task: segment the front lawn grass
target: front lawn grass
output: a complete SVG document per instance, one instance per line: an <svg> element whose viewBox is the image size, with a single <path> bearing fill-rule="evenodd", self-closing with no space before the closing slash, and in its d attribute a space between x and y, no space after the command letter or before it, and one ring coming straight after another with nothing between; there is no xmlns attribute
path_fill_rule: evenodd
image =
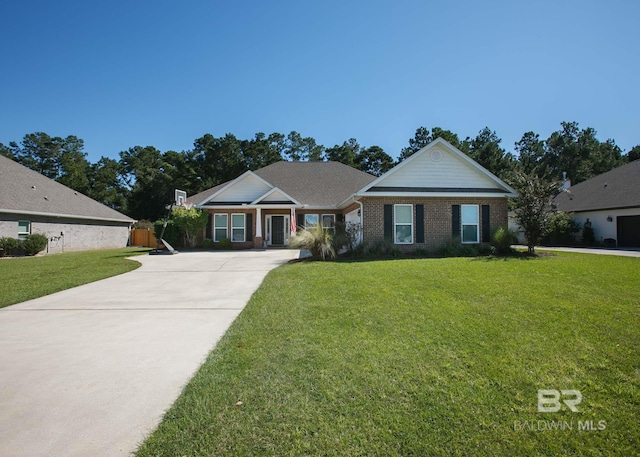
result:
<svg viewBox="0 0 640 457"><path fill-rule="evenodd" d="M158 429L140 446L137 456L352 456L637 455L640 444L640 288L638 259L565 253L533 259L472 259L468 258L290 264L272 271L164 418ZM564 406L558 413L538 413L538 389L579 389L583 397L576 414Z"/></svg>
<svg viewBox="0 0 640 457"><path fill-rule="evenodd" d="M132 248L123 249L87 251L32 257L0 259L0 308L91 282L120 274L138 268L141 264L125 258L147 253L150 249Z"/></svg>

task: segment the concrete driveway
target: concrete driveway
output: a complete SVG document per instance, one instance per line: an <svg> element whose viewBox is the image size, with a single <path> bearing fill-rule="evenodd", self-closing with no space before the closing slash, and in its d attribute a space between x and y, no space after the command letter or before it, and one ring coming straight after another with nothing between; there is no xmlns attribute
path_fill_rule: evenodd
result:
<svg viewBox="0 0 640 457"><path fill-rule="evenodd" d="M143 266L132 272L8 307L0 310L0 453L3 457L72 456L111 457L129 455L155 427L210 351L241 311L269 270L299 255L295 250L181 253L173 256L147 256L135 257Z"/></svg>

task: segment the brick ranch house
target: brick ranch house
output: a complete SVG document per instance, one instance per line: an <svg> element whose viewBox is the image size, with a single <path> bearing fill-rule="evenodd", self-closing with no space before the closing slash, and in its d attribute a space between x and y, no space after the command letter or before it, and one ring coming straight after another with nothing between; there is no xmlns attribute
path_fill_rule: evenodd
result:
<svg viewBox="0 0 640 457"><path fill-rule="evenodd" d="M440 137L378 178L337 162L278 162L255 171L248 171L235 179L189 197L188 201L198 208L208 211L210 215L205 237L217 243L227 237L235 248L253 248L288 246L293 227L302 228L318 224L332 230L337 222L359 224L362 230L361 242L368 243L387 240L403 250L438 249L454 237L460 238L462 243L475 244L489 242L491 233L499 227L507 225L508 198L517 195L512 188Z"/></svg>

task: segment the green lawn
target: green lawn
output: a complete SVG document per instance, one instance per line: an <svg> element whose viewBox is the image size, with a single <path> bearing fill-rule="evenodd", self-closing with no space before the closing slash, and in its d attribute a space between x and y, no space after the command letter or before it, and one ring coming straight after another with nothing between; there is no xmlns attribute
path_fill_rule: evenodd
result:
<svg viewBox="0 0 640 457"><path fill-rule="evenodd" d="M140 447L137 456L350 456L637 455L640 443L640 302L639 259L594 255L560 254L543 258L496 260L467 258L290 264L274 270L166 415L158 429ZM584 397L575 414L565 407L558 413L539 413L537 394L538 389L579 389ZM605 430L578 430L587 423ZM566 430L544 430L559 425Z"/></svg>
<svg viewBox="0 0 640 457"><path fill-rule="evenodd" d="M24 301L116 275L138 268L140 263L125 258L136 255L145 254L150 249L130 248L123 249L76 252L35 257L0 259L0 308Z"/></svg>

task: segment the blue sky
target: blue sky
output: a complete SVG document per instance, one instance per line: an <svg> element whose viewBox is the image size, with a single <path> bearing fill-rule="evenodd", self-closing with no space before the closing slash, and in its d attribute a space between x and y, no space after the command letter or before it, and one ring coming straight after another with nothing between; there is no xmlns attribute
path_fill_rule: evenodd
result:
<svg viewBox="0 0 640 457"><path fill-rule="evenodd" d="M152 145L163 151L191 149L194 140L207 132L219 137L229 132L246 139L261 131L287 133L293 129L328 147L354 137L364 146L378 145L395 158L419 126L448 128L462 137L474 136L486 125L497 132L507 150L529 129L545 138L566 120L595 128L601 141L612 137L625 152L640 142L640 37L637 32L640 1L449 1L262 1L24 1L0 0L0 62L0 142L18 141L27 133L42 131L55 136L75 135L84 139L90 162L103 155L117 159L119 152L135 145Z"/></svg>

